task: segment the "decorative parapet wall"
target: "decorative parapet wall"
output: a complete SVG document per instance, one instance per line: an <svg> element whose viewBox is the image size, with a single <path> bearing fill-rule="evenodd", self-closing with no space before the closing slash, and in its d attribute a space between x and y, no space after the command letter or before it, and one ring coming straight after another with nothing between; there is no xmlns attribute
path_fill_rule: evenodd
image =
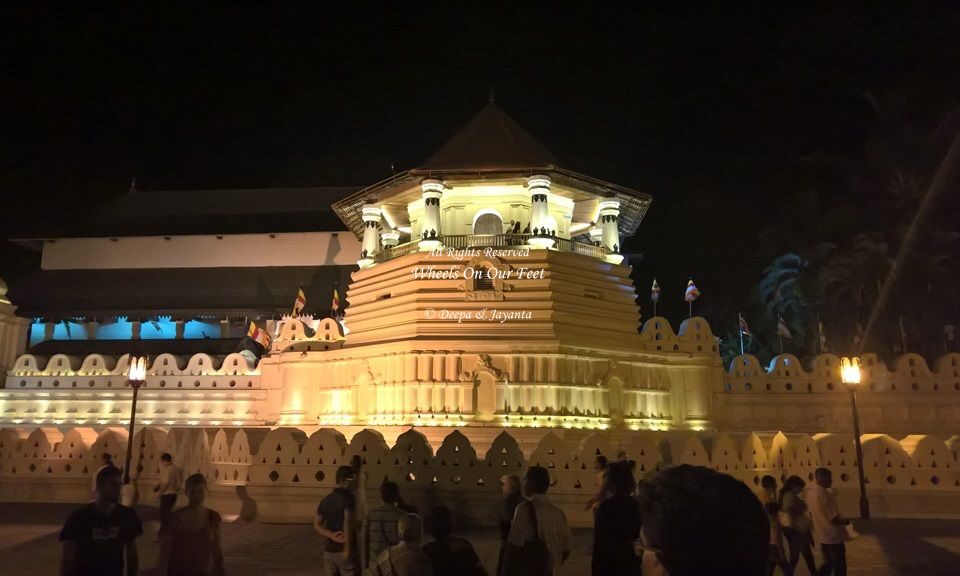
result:
<svg viewBox="0 0 960 576"><path fill-rule="evenodd" d="M794 355L779 355L765 368L751 355L737 357L726 372L720 367L715 338L703 318L686 319L676 334L667 320L656 316L645 323L631 351L504 340L418 340L349 347L343 325L331 319L286 318L275 326L271 352L255 366L239 353L220 357L201 354L188 358L163 354L152 360L137 412L141 423L172 426L345 425L487 426L586 429L754 431L851 432L850 398L839 380L838 357L819 355L806 367ZM75 425L101 427L127 423L130 395L126 383L127 357L114 358L96 354L81 359L58 354L48 359L27 354L19 356L0 387L0 425ZM960 417L960 353L943 356L930 368L919 354L906 354L890 368L867 353L858 398L864 433L953 435Z"/></svg>
<svg viewBox="0 0 960 576"><path fill-rule="evenodd" d="M287 351L324 351L342 348L345 342L344 329L341 323L331 318L319 318L307 315L303 315L296 317L285 315L278 324L276 336L271 343L270 352L275 353Z"/></svg>
<svg viewBox="0 0 960 576"><path fill-rule="evenodd" d="M576 524L587 525L591 519L582 506L596 491L593 458L600 453L613 460L621 449L635 464L639 478L663 466L684 463L707 466L740 479L759 492L760 477L769 473L781 481L792 474L810 481L816 466L832 468L842 506L852 514L856 511L856 463L852 437L844 434L736 434L629 432L625 433L533 430L501 431L495 436L481 429L445 430L415 428L355 429L317 429L310 433L297 428L146 428L136 434L133 461L139 463L134 475L144 502L155 505L150 487L157 481L161 453L170 452L186 473L203 472L211 483L210 505L225 513L269 521L310 522L317 502L334 487L335 469L359 454L367 471L369 498L375 502L378 484L387 478L400 484L406 498L423 510L441 501L473 524L494 524L496 509L489 501L499 498L499 478L505 474L522 475L526 466L538 464L551 471L551 496ZM90 429L8 428L0 430L0 501L88 501L91 481L102 453L109 452L117 463L125 461L126 431L111 427L97 433ZM941 439L933 436L907 436L899 441L887 435L863 435L868 494L877 516L960 518L960 438Z"/></svg>
<svg viewBox="0 0 960 576"><path fill-rule="evenodd" d="M805 369L796 356L784 354L774 358L765 370L753 355L737 356L724 376L723 387L713 395L719 429L787 430L803 432L852 430L851 409L848 391L839 379L839 358L831 354L816 356ZM955 434L960 417L960 354L952 353L937 359L932 370L919 354L906 354L898 358L891 369L872 354L862 355L862 383L856 393L863 431L893 434L926 433Z"/></svg>
<svg viewBox="0 0 960 576"><path fill-rule="evenodd" d="M25 354L19 357L7 375L4 388L0 388L0 422L11 424L76 424L92 426L126 425L129 420L131 393L126 380L129 355L118 358L95 354L82 359L59 354L46 358ZM267 391L261 384L260 370L240 354L230 354L224 357L198 354L188 358L162 354L153 359L147 373L146 383L139 393L137 419L144 424L191 425L200 423L222 425L253 425L265 423L262 411L267 399Z"/></svg>

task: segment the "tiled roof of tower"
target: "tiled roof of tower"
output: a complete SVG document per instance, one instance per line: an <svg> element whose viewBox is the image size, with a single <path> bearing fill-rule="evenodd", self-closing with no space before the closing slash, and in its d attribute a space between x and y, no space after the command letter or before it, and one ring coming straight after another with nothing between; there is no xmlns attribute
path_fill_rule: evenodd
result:
<svg viewBox="0 0 960 576"><path fill-rule="evenodd" d="M557 168L557 161L553 154L537 141L515 121L491 101L421 166L412 172L449 171L525 170L548 169Z"/></svg>

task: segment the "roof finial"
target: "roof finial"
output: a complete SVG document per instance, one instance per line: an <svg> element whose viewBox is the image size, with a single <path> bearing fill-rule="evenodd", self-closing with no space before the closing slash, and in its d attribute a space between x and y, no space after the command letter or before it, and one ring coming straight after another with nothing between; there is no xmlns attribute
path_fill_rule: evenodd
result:
<svg viewBox="0 0 960 576"><path fill-rule="evenodd" d="M490 85L489 97L488 102L491 104L495 104L495 92L493 84Z"/></svg>

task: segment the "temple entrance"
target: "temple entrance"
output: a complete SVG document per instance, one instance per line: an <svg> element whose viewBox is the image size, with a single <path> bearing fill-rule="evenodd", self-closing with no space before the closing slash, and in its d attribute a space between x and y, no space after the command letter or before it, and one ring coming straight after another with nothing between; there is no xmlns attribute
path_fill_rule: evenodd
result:
<svg viewBox="0 0 960 576"><path fill-rule="evenodd" d="M486 213L479 216L474 223L473 230L473 234L478 235L494 235L503 233L503 224L502 220L497 214L491 213Z"/></svg>

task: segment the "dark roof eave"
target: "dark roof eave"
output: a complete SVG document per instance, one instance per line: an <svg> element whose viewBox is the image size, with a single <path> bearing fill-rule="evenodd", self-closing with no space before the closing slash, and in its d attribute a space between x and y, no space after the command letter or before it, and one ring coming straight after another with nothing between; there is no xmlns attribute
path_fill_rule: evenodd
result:
<svg viewBox="0 0 960 576"><path fill-rule="evenodd" d="M77 318L97 319L104 318L125 317L132 321L139 319L143 321L161 316L170 316L174 318L191 318L211 316L226 318L237 318L247 316L277 315L278 319L282 315L290 312L284 308L248 306L241 305L234 308L223 308L219 309L199 308L166 309L162 308L147 309L143 308L121 309L90 309L82 308L67 310L36 310L29 308L18 307L16 311L17 316L25 318L41 318L47 322L55 322Z"/></svg>

